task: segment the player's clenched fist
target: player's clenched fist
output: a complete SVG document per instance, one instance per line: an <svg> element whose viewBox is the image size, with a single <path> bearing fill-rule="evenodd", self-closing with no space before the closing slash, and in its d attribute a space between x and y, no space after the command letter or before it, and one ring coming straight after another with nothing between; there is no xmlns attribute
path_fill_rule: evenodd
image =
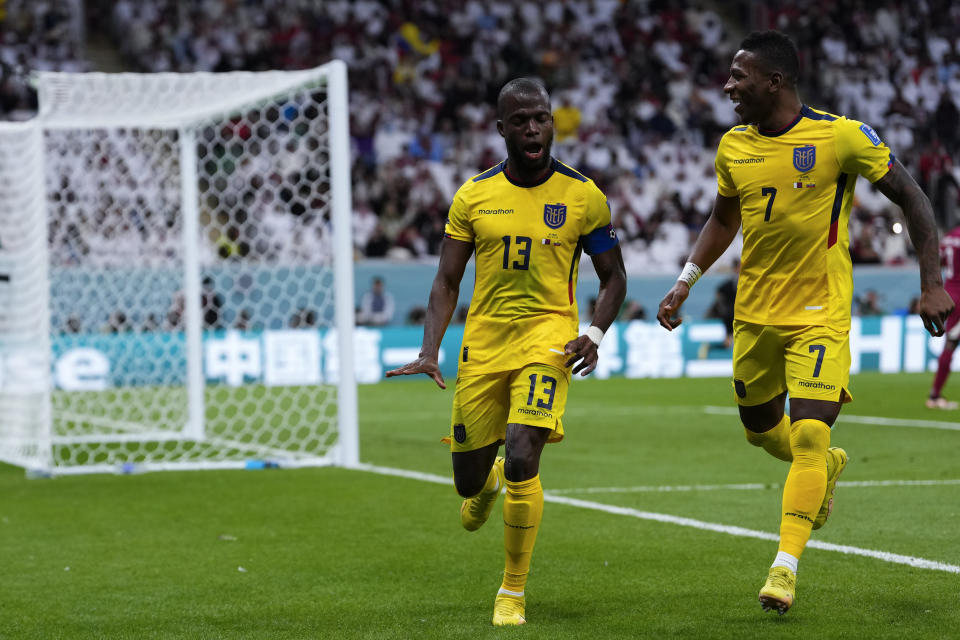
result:
<svg viewBox="0 0 960 640"><path fill-rule="evenodd" d="M943 287L934 287L921 293L918 305L918 312L922 319L926 330L933 336L939 336L943 335L947 319L953 311L955 303Z"/></svg>
<svg viewBox="0 0 960 640"><path fill-rule="evenodd" d="M676 316L680 308L688 296L690 291L689 287L685 282L677 281L660 303L657 316L660 325L668 330L672 330L681 324L682 319Z"/></svg>

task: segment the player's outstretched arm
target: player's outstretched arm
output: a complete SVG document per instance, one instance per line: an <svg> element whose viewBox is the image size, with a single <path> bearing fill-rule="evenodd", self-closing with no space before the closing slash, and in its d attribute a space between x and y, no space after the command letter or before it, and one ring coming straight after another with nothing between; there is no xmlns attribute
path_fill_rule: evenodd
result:
<svg viewBox="0 0 960 640"><path fill-rule="evenodd" d="M572 371L573 376L582 371L581 375L586 376L594 370L598 361L598 347L603 335L615 319L623 303L626 293L626 275L620 246L616 245L606 251L591 256L594 267L598 275L600 282L594 316L591 320L591 326L587 333L565 344L565 353L572 356L566 363L566 367L576 364Z"/></svg>
<svg viewBox="0 0 960 640"><path fill-rule="evenodd" d="M943 334L946 320L953 310L954 304L950 296L944 289L940 269L939 240L931 203L914 179L899 162L895 161L890 170L874 184L889 199L902 209L906 220L910 238L918 257L921 276L921 293L918 310L926 329L931 335L938 336Z"/></svg>
<svg viewBox="0 0 960 640"><path fill-rule="evenodd" d="M454 311L458 298L460 285L466 265L474 249L473 244L445 237L441 245L440 260L437 273L432 286L424 326L424 336L419 358L394 370L387 371L385 377L423 373L428 375L444 390L446 386L437 361L440 343Z"/></svg>
<svg viewBox="0 0 960 640"><path fill-rule="evenodd" d="M669 331L681 324L682 320L676 315L689 294L692 285L702 272L706 271L727 249L735 237L740 227L741 219L739 196L727 197L718 194L711 214L696 240L687 264L681 277L667 293L660 303L657 315L658 322ZM688 273L691 269L691 264L695 266L693 277L688 277Z"/></svg>

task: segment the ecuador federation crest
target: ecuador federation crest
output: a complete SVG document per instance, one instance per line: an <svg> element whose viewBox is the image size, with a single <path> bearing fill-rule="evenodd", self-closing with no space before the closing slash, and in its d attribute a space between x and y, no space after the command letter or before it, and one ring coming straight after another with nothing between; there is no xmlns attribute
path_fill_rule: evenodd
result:
<svg viewBox="0 0 960 640"><path fill-rule="evenodd" d="M565 223L567 211L567 206L561 202L556 204L546 204L544 207L544 221L547 226L552 229L556 229L560 227Z"/></svg>
<svg viewBox="0 0 960 640"><path fill-rule="evenodd" d="M793 164L796 170L802 173L808 172L814 167L815 163L816 150L814 145L807 145L800 147L795 147L793 151Z"/></svg>

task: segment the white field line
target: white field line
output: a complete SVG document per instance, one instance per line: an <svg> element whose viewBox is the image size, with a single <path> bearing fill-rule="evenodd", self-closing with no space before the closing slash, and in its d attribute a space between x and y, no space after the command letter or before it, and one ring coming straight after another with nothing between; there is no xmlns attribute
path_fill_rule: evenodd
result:
<svg viewBox="0 0 960 640"><path fill-rule="evenodd" d="M620 493L667 492L685 492L731 490L759 490L780 488L778 484L745 483L740 484L697 485L635 486L613 487L591 487L560 489L554 489L549 492L552 494L587 494Z"/></svg>
<svg viewBox="0 0 960 640"><path fill-rule="evenodd" d="M875 487L898 486L926 486L949 485L955 485L960 484L960 479L943 479L941 480L885 480L863 481L838 481L837 486L854 487Z"/></svg>
<svg viewBox="0 0 960 640"><path fill-rule="evenodd" d="M937 421L916 419L903 419L873 416L849 415L841 412L837 419L837 423L852 423L885 426L927 428L945 430L960 431L960 423L954 422ZM703 406L704 413L716 415L739 415L739 410L735 407Z"/></svg>
<svg viewBox="0 0 960 640"><path fill-rule="evenodd" d="M690 485L684 485L603 487L591 487L560 489L554 489L549 492L555 494L589 494L622 493L669 492L689 492L731 490L753 490L780 489L783 485L775 483L744 483L740 484ZM884 480L862 481L839 481L836 486L859 488L901 486L933 486L956 485L960 484L960 479L943 479L941 480Z"/></svg>
<svg viewBox="0 0 960 640"><path fill-rule="evenodd" d="M664 415L679 413L702 413L710 415L718 415L739 416L739 410L732 406L702 406L686 405L672 406L639 405L628 407L605 407L602 414L614 416L649 415L649 414ZM925 428L953 431L960 431L960 422L937 421L931 420L890 418L881 416L867 416L840 413L837 423L862 424L881 426ZM432 420L437 418L437 413L418 410L410 412L393 411L394 415L408 419ZM566 408L565 415L580 418L586 417L591 418L596 416L596 411L575 406Z"/></svg>
<svg viewBox="0 0 960 640"><path fill-rule="evenodd" d="M453 482L452 477L444 477L433 474L415 471L384 467L362 463L355 468L359 470L371 472L376 474L400 477L438 484L447 485L452 485Z"/></svg>
<svg viewBox="0 0 960 640"><path fill-rule="evenodd" d="M705 413L705 407L681 405L675 406L645 405L625 406L607 407L603 409L603 415L627 416L652 414L659 415L674 414ZM431 412L418 409L410 411L397 410L393 408L389 409L392 415L406 419L427 420L436 420L439 414L443 420L448 419L450 412L448 406L440 410ZM564 416L596 417L596 410L583 407L569 406L564 411Z"/></svg>
<svg viewBox="0 0 960 640"><path fill-rule="evenodd" d="M688 527L736 536L773 541L779 541L778 534L725 525L653 512L649 512L557 495L551 492L545 492L544 501L608 513ZM917 568L943 571L960 575L960 566L911 556L811 540L807 543L807 547L876 559L886 562L905 565ZM451 478L428 473L383 467L367 464L360 464L357 469L382 475L395 476L438 484L449 485L453 483Z"/></svg>

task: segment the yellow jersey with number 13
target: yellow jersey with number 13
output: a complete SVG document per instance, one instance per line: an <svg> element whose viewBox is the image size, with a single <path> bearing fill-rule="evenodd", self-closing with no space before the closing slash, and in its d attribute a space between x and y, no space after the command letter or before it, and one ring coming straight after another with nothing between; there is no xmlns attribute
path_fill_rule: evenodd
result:
<svg viewBox="0 0 960 640"><path fill-rule="evenodd" d="M593 255L611 249L617 242L605 196L592 181L553 158L548 174L535 185L514 184L504 169L505 161L467 181L455 194L445 229L446 237L474 244L476 279L459 358L459 375L470 375L518 369L528 364L542 363L566 370L565 344L578 336L578 318L575 291L581 250Z"/></svg>
<svg viewBox="0 0 960 640"><path fill-rule="evenodd" d="M743 250L734 317L745 322L767 325L821 325L843 330L849 329L853 289L848 223L858 173L875 183L894 165L894 156L869 125L803 106L797 120L779 132L762 131L755 125L734 127L724 135L717 150L716 169L720 196L739 197L743 231Z"/></svg>

